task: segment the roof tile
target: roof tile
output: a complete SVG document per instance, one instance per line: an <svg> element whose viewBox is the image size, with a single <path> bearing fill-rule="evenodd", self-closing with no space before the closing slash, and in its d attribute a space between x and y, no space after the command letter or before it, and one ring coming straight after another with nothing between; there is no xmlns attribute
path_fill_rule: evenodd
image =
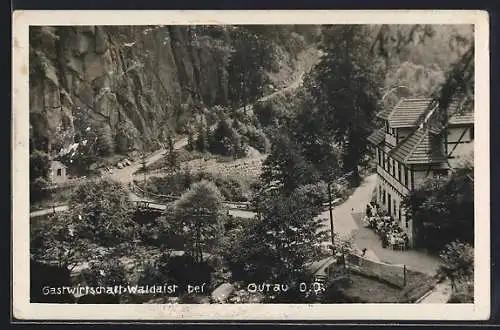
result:
<svg viewBox="0 0 500 330"><path fill-rule="evenodd" d="M393 158L403 163L410 164L415 164L438 163L446 161L446 158L439 148L436 148L433 144L433 136L427 128L419 128L405 140L392 150L391 155Z"/></svg>
<svg viewBox="0 0 500 330"><path fill-rule="evenodd" d="M392 111L388 119L390 127L412 127L416 125L418 121L429 109L432 99L428 98L417 98L415 99L404 99L402 102L398 103Z"/></svg>
<svg viewBox="0 0 500 330"><path fill-rule="evenodd" d="M384 141L385 137L385 132L383 128L375 130L367 139L370 142L375 145L378 145Z"/></svg>

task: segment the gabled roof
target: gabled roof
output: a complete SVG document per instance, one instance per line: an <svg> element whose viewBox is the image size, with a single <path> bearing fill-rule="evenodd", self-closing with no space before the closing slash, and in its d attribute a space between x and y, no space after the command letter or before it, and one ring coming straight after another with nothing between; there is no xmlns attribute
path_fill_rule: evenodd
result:
<svg viewBox="0 0 500 330"><path fill-rule="evenodd" d="M51 167L60 167L67 168L67 166L61 162L56 160L52 160L51 163Z"/></svg>
<svg viewBox="0 0 500 330"><path fill-rule="evenodd" d="M474 111L472 107L463 105L459 101L455 100L450 103L447 109L447 120L448 126L459 125L474 125ZM431 114L427 124L435 134L440 133L444 127L443 123L443 119L445 119L441 114L437 108L436 111Z"/></svg>
<svg viewBox="0 0 500 330"><path fill-rule="evenodd" d="M384 141L385 137L385 132L383 128L382 128L375 130L375 131L367 137L368 141L375 145L378 145Z"/></svg>
<svg viewBox="0 0 500 330"><path fill-rule="evenodd" d="M387 120L392 112L393 110L394 109L386 108L376 114L376 116L382 119Z"/></svg>
<svg viewBox="0 0 500 330"><path fill-rule="evenodd" d="M474 113L472 112L465 112L467 113L460 114L456 114L449 118L449 119L448 123L451 125L470 124L474 124Z"/></svg>
<svg viewBox="0 0 500 330"><path fill-rule="evenodd" d="M397 161L407 164L424 164L445 162L446 158L439 149L433 146L434 135L432 135L428 128L424 127L422 128L418 128L414 133L410 135L391 151L390 155Z"/></svg>
<svg viewBox="0 0 500 330"><path fill-rule="evenodd" d="M416 125L418 121L429 109L432 99L426 98L417 98L413 99L404 99L395 106L388 118L390 128L391 127L397 128L400 127L412 127Z"/></svg>
<svg viewBox="0 0 500 330"><path fill-rule="evenodd" d="M415 127L418 123L431 108L433 103L433 98L407 98L399 101L393 109L387 109L380 112L377 116L388 121L390 127L394 128L409 127ZM459 111L460 103L457 101L452 101L447 110L449 117L450 115L449 124L469 124L473 123L474 117L473 112L469 111L462 114Z"/></svg>

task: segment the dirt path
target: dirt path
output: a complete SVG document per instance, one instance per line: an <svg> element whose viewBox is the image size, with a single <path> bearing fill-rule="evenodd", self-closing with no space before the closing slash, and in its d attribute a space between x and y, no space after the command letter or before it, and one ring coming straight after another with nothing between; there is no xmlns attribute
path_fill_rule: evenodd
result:
<svg viewBox="0 0 500 330"><path fill-rule="evenodd" d="M351 196L343 203L333 209L334 225L334 231L343 235L349 235L354 231L358 230L359 226L354 220L352 216L352 212L362 212L367 203L371 200L372 192L376 184L376 174L365 177L359 187L357 187ZM324 219L324 223L329 229L330 225L329 216L329 211L327 210L319 215L320 219Z"/></svg>
<svg viewBox="0 0 500 330"><path fill-rule="evenodd" d="M435 288L427 295L426 295L417 303L430 304L440 304L447 303L451 296L451 286L450 282L446 280L446 281L437 284Z"/></svg>

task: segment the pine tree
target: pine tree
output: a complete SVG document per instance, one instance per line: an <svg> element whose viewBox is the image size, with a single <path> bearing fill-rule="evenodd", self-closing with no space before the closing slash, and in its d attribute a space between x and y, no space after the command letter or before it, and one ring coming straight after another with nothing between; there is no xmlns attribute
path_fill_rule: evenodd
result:
<svg viewBox="0 0 500 330"><path fill-rule="evenodd" d="M354 184L359 181L359 174L357 170L357 165L367 149L367 137L372 129L372 122L375 114L378 110L378 103L380 90L379 85L382 80L380 73L374 70L377 66L373 58L367 55L370 48L370 40L369 31L366 26L356 25L344 25L340 26L330 26L324 29L322 50L325 54L320 62L315 68L312 75L306 78L305 85L307 90L311 93L315 107L312 115L317 119L317 129L333 137L335 142L340 146L344 171L353 171Z"/></svg>
<svg viewBox="0 0 500 330"><path fill-rule="evenodd" d="M167 151L165 155L165 163L167 171L171 173L174 173L180 168L179 161L178 153L175 147L173 139L171 135L168 135L166 143L167 149Z"/></svg>
<svg viewBox="0 0 500 330"><path fill-rule="evenodd" d="M193 135L191 131L189 131L188 134L187 138L187 142L186 149L189 151L193 151L195 148L195 141Z"/></svg>

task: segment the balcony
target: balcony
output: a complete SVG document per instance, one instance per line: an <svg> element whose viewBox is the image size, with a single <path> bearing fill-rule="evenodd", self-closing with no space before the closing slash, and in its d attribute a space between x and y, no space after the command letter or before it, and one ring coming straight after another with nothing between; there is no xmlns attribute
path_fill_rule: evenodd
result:
<svg viewBox="0 0 500 330"><path fill-rule="evenodd" d="M407 187L402 184L382 167L379 165L377 165L377 174L379 175L393 187L399 192L403 195L407 195L410 191Z"/></svg>
<svg viewBox="0 0 500 330"><path fill-rule="evenodd" d="M397 143L396 137L390 134L386 133L385 136L385 142L390 145L394 147L398 144Z"/></svg>

